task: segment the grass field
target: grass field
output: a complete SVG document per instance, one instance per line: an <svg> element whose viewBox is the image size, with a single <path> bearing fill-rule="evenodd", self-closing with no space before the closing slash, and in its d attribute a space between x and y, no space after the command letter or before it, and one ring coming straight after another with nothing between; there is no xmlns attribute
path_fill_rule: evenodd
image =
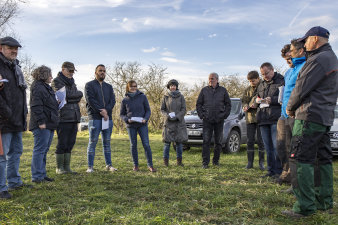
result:
<svg viewBox="0 0 338 225"><path fill-rule="evenodd" d="M55 175L55 156L56 136L53 142L47 160L47 168L48 176L53 177L56 181L51 183L35 184L33 189L25 189L13 191L13 199L0 201L0 224L338 224L337 207L335 202L333 215L326 212L318 212L314 215L300 220L293 220L281 215L281 211L292 207L295 198L291 195L279 192L289 187L273 184L272 180L259 177L266 173L259 170L256 156L254 169L248 171L244 169L246 162L245 145L241 146L242 151L237 154L221 154L220 167L211 167L205 171L201 166L201 149L193 148L183 153L183 161L186 167L175 167L175 156L172 148L170 153L171 159L169 168L164 167L162 161L162 144L160 135L151 135L150 140L153 153L154 166L159 170L153 174L147 171L146 161L143 149L139 141L139 150L140 172L132 172L133 167L129 149L129 141L127 135L112 135L112 156L113 166L119 169L114 173L104 171L104 158L102 153L101 142L98 143L93 174L87 174L86 150L88 141L88 132L80 132L73 153L72 167L79 175ZM30 165L33 146L33 139L31 133L25 133L24 138L24 152L22 157L20 171L25 183L31 183ZM334 198L337 199L338 177L338 160L334 161Z"/></svg>

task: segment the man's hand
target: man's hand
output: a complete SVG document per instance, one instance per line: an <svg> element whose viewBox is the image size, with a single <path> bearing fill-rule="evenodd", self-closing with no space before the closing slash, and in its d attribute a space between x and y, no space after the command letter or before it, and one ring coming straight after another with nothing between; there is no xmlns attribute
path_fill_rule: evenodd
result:
<svg viewBox="0 0 338 225"><path fill-rule="evenodd" d="M265 100L267 104L270 104L271 102L271 97L266 97Z"/></svg>
<svg viewBox="0 0 338 225"><path fill-rule="evenodd" d="M247 111L249 107L246 105L243 107L243 111L246 112L247 112Z"/></svg>
<svg viewBox="0 0 338 225"><path fill-rule="evenodd" d="M43 124L39 125L39 128L42 129L46 129L46 124Z"/></svg>
<svg viewBox="0 0 338 225"><path fill-rule="evenodd" d="M256 101L257 104L260 104L262 101L263 100L259 97L257 97L255 101Z"/></svg>
<svg viewBox="0 0 338 225"><path fill-rule="evenodd" d="M286 113L289 117L294 118L295 118L295 112L293 111L286 110Z"/></svg>
<svg viewBox="0 0 338 225"><path fill-rule="evenodd" d="M144 118L142 121L142 123L146 123L147 122Z"/></svg>

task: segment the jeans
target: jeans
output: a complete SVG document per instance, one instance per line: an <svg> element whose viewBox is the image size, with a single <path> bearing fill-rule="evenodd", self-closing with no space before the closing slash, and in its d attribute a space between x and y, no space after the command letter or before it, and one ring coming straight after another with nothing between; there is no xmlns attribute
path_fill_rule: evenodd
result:
<svg viewBox="0 0 338 225"><path fill-rule="evenodd" d="M42 180L47 176L46 171L46 157L53 139L54 134L54 130L45 129L41 129L37 128L37 129L32 130L34 138L34 145L31 165L32 179L34 181L40 181Z"/></svg>
<svg viewBox="0 0 338 225"><path fill-rule="evenodd" d="M102 143L103 147L103 151L106 165L112 165L111 156L111 148L110 144L112 131L113 127L113 123L112 120L109 120L109 128L104 130L102 130L102 120L90 120L88 124L89 134L89 141L87 149L87 153L88 165L89 167L93 167L94 164L95 152L96 145L98 141L99 135L101 132Z"/></svg>
<svg viewBox="0 0 338 225"><path fill-rule="evenodd" d="M71 122L67 123L59 123L57 130L58 139L58 143L56 148L56 152L54 153L58 154L71 153L71 151L76 141L77 132L78 130L78 126L77 122Z"/></svg>
<svg viewBox="0 0 338 225"><path fill-rule="evenodd" d="M214 146L215 144L214 150L213 164L218 164L220 158L220 154L222 147L223 131L223 127L224 121L222 120L221 122L215 123L211 123L205 120L203 120L203 144L202 155L203 165L208 165L210 161L210 147L211 139L214 132Z"/></svg>
<svg viewBox="0 0 338 225"><path fill-rule="evenodd" d="M254 150L254 146L256 137L256 131L257 133L257 142L259 151L264 151L264 144L261 135L260 129L257 123L250 123L248 124L247 125L247 149L248 151L252 151Z"/></svg>
<svg viewBox="0 0 338 225"><path fill-rule="evenodd" d="M19 173L20 156L21 156L23 151L22 136L22 132L15 132L11 133L1 133L3 147L4 155L0 156L0 192L9 190L6 184L6 179L9 187L15 187L21 185L22 183L21 177Z"/></svg>
<svg viewBox="0 0 338 225"><path fill-rule="evenodd" d="M169 159L169 155L170 145L172 143L168 142L166 142L164 143L163 154L163 158L165 158ZM178 158L182 158L183 146L183 144L181 143L177 143L176 141L176 157Z"/></svg>
<svg viewBox="0 0 338 225"><path fill-rule="evenodd" d="M131 153L133 160L134 166L138 166L138 160L137 141L137 133L138 133L141 139L143 147L145 151L145 155L147 159L147 163L148 167L152 167L153 166L152 159L152 154L149 142L148 131L148 127L146 123L145 125L135 128L137 127L128 127L127 130L129 135L130 143L130 147Z"/></svg>
<svg viewBox="0 0 338 225"><path fill-rule="evenodd" d="M277 143L277 139L276 135L277 131L277 124L271 124L267 125L260 125L260 128L262 137L267 154L267 163L268 167L267 167L269 174L273 175L278 174L276 175L280 175L282 171L282 168L280 160L278 156L277 155L276 147Z"/></svg>

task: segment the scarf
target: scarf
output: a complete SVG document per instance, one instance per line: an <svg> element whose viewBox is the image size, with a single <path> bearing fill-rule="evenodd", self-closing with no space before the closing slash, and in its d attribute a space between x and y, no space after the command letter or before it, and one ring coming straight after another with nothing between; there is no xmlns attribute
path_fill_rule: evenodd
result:
<svg viewBox="0 0 338 225"><path fill-rule="evenodd" d="M17 84L17 86L21 87L22 89L26 89L27 87L27 85L25 81L23 73L20 66L18 65L19 63L19 61L17 60L12 61L7 59L1 52L0 54L0 59L14 72Z"/></svg>
<svg viewBox="0 0 338 225"><path fill-rule="evenodd" d="M177 90L173 91L170 91L168 92L169 96L173 97L174 98L179 97L180 96L180 92Z"/></svg>

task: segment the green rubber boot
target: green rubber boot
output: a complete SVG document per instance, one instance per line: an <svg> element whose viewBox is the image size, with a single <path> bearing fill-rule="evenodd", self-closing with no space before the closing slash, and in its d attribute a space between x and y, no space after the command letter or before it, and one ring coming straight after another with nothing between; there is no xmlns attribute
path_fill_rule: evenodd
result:
<svg viewBox="0 0 338 225"><path fill-rule="evenodd" d="M56 154L56 174L64 174L66 173L64 169L64 154Z"/></svg>
<svg viewBox="0 0 338 225"><path fill-rule="evenodd" d="M64 169L66 173L77 174L77 173L71 170L70 167L71 157L71 153L65 153L64 156Z"/></svg>

